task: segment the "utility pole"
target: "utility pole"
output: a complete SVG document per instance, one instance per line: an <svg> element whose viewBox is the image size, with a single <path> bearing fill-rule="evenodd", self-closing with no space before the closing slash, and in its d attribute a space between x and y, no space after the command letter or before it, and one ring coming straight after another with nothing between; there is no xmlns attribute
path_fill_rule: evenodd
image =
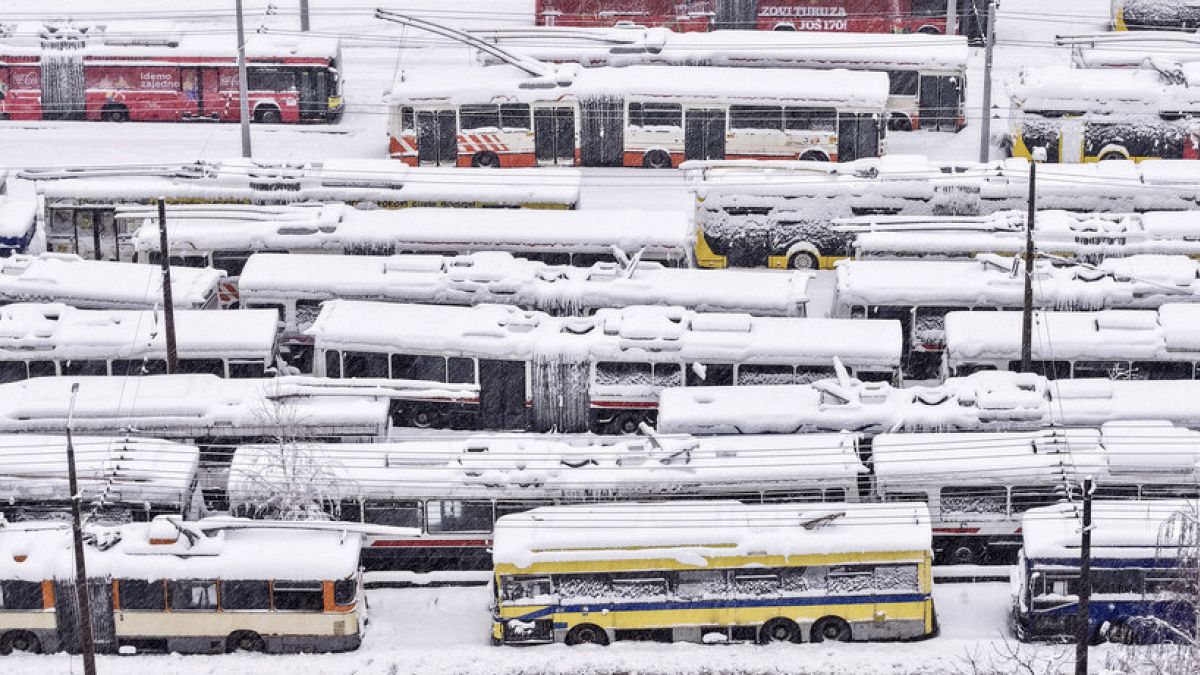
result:
<svg viewBox="0 0 1200 675"><path fill-rule="evenodd" d="M250 132L250 124L248 94L248 79L246 61L243 9L243 0L236 0L236 20L238 52L237 57L239 80L239 111L241 131L241 141L242 157L247 158L252 156Z"/></svg>
<svg viewBox="0 0 1200 675"><path fill-rule="evenodd" d="M75 569L75 585L79 624L80 644L83 657L85 675L96 675L95 650L91 620L90 597L88 588L86 567L82 536L81 507L80 503L82 496L79 492L74 451L71 430L74 408L79 387L79 382L72 383L66 423L66 448L68 468L68 477L72 516L72 527Z"/></svg>
<svg viewBox="0 0 1200 675"><path fill-rule="evenodd" d="M957 16L958 12L957 5L957 0L947 0L946 26L945 31L945 35L953 35L957 33Z"/></svg>
<svg viewBox="0 0 1200 675"><path fill-rule="evenodd" d="M299 0L300 14L301 32L310 32L309 0Z"/></svg>
<svg viewBox="0 0 1200 675"><path fill-rule="evenodd" d="M1083 512L1080 557L1080 574L1077 593L1079 599L1076 623L1076 652L1075 675L1088 675L1088 652L1090 633L1090 607L1091 582L1090 575L1091 553L1092 504L1093 480L1089 477L1083 481Z"/></svg>
<svg viewBox="0 0 1200 675"><path fill-rule="evenodd" d="M160 258L162 273L162 291L164 310L164 319L166 326L167 358L167 374L173 374L178 371L178 358L173 307L173 300L171 280L169 248L168 243L165 198L161 197L158 200L158 212L160 236Z"/></svg>
<svg viewBox="0 0 1200 675"><path fill-rule="evenodd" d="M981 163L989 161L990 156L990 145L992 93L993 56L995 40L995 27L997 3L993 0L988 6L987 28L985 39L985 70L983 87L983 100L981 110L981 133L979 159Z"/></svg>
<svg viewBox="0 0 1200 675"><path fill-rule="evenodd" d="M1035 156L1031 156L1029 163L1029 182L1028 205L1026 229L1026 246L1024 256L1024 289L1021 352L1021 372L1031 372L1032 358L1032 323L1034 307L1033 285L1034 263L1034 234L1036 215L1036 170L1037 162Z"/></svg>

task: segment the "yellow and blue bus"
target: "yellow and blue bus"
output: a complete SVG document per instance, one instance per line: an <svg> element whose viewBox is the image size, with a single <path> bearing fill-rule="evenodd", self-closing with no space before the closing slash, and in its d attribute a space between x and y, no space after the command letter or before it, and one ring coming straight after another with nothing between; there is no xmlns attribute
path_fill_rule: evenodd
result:
<svg viewBox="0 0 1200 675"><path fill-rule="evenodd" d="M494 531L494 644L607 644L624 640L726 642L806 642L924 638L936 633L931 571L931 525L925 504L785 503L750 505L732 501L673 501L544 507L499 518Z"/></svg>

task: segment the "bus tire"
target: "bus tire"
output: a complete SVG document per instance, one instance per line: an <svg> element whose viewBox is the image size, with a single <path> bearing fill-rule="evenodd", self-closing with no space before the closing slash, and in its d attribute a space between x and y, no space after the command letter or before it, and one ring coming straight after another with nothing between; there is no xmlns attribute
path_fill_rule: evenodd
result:
<svg viewBox="0 0 1200 675"><path fill-rule="evenodd" d="M280 110L276 107L272 106L263 106L255 109L253 118L254 122L268 124L277 124L282 122L282 118Z"/></svg>
<svg viewBox="0 0 1200 675"><path fill-rule="evenodd" d="M107 104L102 108L101 115L101 120L109 122L125 122L129 120L129 112L126 106L118 104Z"/></svg>
<svg viewBox="0 0 1200 675"><path fill-rule="evenodd" d="M26 631L11 631L0 637L0 655L7 655L15 652L41 653L41 648L40 642L36 636Z"/></svg>
<svg viewBox="0 0 1200 675"><path fill-rule="evenodd" d="M670 155L666 151L660 150L651 150L644 155L642 164L643 168L654 169L667 169L672 167L672 161Z"/></svg>
<svg viewBox="0 0 1200 675"><path fill-rule="evenodd" d="M769 620L760 627L758 636L760 644L779 643L800 643L801 633L799 626L792 620L785 618L775 618Z"/></svg>
<svg viewBox="0 0 1200 675"><path fill-rule="evenodd" d="M607 426L609 433L617 435L633 435L638 433L640 423L644 420L640 414L628 412L622 412L614 416Z"/></svg>
<svg viewBox="0 0 1200 675"><path fill-rule="evenodd" d="M943 31L935 26L927 25L921 27L917 32L922 34L933 35L940 35Z"/></svg>
<svg viewBox="0 0 1200 675"><path fill-rule="evenodd" d="M604 646L608 645L609 641L607 633L601 628L593 624L580 624L571 629L567 634L564 641L568 645L594 644Z"/></svg>
<svg viewBox="0 0 1200 675"><path fill-rule="evenodd" d="M477 153L472 157L471 166L477 168L500 168L500 162L499 157L493 152L487 151Z"/></svg>
<svg viewBox="0 0 1200 675"><path fill-rule="evenodd" d="M266 650L265 640L258 634L251 631L237 631L230 634L226 643L226 653L243 652L251 652L260 653Z"/></svg>
<svg viewBox="0 0 1200 675"><path fill-rule="evenodd" d="M1108 161L1127 160L1128 158L1122 154L1118 152L1107 152L1100 156L1098 161Z"/></svg>
<svg viewBox="0 0 1200 675"><path fill-rule="evenodd" d="M810 642L817 643L826 641L847 642L852 639L852 629L846 621L838 617L823 617L813 624L810 634Z"/></svg>
<svg viewBox="0 0 1200 675"><path fill-rule="evenodd" d="M893 131L913 131L913 125L910 117L902 113L892 113L888 119L888 130Z"/></svg>
<svg viewBox="0 0 1200 675"><path fill-rule="evenodd" d="M799 159L802 161L812 161L829 162L829 157L824 152L811 150L802 154Z"/></svg>
<svg viewBox="0 0 1200 675"><path fill-rule="evenodd" d="M815 270L819 269L819 260L811 252L805 251L797 251L788 258L788 265L789 269L798 270Z"/></svg>
<svg viewBox="0 0 1200 675"><path fill-rule="evenodd" d="M408 426L419 428L430 428L436 425L437 418L436 414L429 410L420 408L416 408L409 413L407 417L408 422Z"/></svg>
<svg viewBox="0 0 1200 675"><path fill-rule="evenodd" d="M946 562L950 564L979 564L983 562L986 556L986 546L980 543L967 541L963 541L954 544L945 548Z"/></svg>

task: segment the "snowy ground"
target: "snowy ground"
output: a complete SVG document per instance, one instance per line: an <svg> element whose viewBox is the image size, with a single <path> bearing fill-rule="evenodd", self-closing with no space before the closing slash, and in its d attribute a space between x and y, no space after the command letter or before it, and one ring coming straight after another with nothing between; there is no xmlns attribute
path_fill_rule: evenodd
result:
<svg viewBox="0 0 1200 675"><path fill-rule="evenodd" d="M386 590L369 591L371 621L363 648L351 654L323 655L186 657L176 655L100 656L97 668L105 675L176 673L183 675L229 675L233 673L340 673L401 675L584 674L626 673L630 675L701 673L707 675L809 673L870 675L885 674L972 673L968 658L975 657L980 673L1017 671L1017 661L1007 656L1009 648L1019 649L1021 661L1057 659L1067 654L1067 647L1056 645L1021 646L1004 636L1010 591L1007 583L943 584L934 591L942 635L925 641L906 643L759 646L755 645L623 644L607 647L568 647L561 645L516 648L491 646L487 587ZM80 658L61 655L3 657L0 664L5 675L47 675L81 672ZM1110 647L1093 649L1093 672L1102 672Z"/></svg>

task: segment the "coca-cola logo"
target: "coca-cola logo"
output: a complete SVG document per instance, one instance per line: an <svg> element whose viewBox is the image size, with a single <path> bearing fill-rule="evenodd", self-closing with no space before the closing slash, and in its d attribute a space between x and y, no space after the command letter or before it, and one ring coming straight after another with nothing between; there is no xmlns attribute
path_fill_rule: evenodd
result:
<svg viewBox="0 0 1200 675"><path fill-rule="evenodd" d="M14 71L11 76L12 88L32 89L40 88L40 74L36 71Z"/></svg>

